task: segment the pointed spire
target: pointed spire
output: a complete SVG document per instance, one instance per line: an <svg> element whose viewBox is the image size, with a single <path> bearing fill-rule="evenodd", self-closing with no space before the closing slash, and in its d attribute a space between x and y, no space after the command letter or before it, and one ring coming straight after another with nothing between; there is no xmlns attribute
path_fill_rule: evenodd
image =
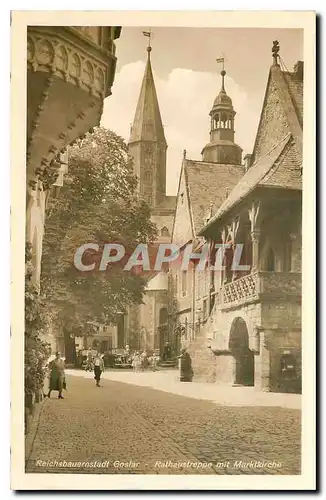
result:
<svg viewBox="0 0 326 500"><path fill-rule="evenodd" d="M152 71L150 55L152 48L149 43L147 50L147 59L145 71L139 96L132 128L129 143L140 141L154 141L162 143L166 145L166 141L159 107L155 85Z"/></svg>

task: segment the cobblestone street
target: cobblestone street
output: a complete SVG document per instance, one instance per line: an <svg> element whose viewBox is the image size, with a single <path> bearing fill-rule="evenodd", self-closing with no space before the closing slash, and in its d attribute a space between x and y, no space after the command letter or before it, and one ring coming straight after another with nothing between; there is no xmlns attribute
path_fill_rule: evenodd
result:
<svg viewBox="0 0 326 500"><path fill-rule="evenodd" d="M155 390L147 387L140 387L104 379L101 387L97 388L91 376L86 377L82 376L67 376L68 391L64 400L57 400L57 392L43 402L32 447L26 462L26 472L78 473L150 474L300 474L300 411L295 409L272 407L242 407L220 406L211 402L199 400Z"/></svg>

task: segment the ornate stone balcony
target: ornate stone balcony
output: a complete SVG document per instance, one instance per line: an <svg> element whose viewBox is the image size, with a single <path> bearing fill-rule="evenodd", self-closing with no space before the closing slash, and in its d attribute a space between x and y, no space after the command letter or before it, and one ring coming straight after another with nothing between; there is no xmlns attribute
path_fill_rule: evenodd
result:
<svg viewBox="0 0 326 500"><path fill-rule="evenodd" d="M116 63L114 40L120 33L119 28L109 27L99 27L29 26L27 32L27 161L28 181L34 180L36 169L41 170L49 166L58 153L93 127L98 125L102 114L104 98L111 94L111 87L114 79Z"/></svg>
<svg viewBox="0 0 326 500"><path fill-rule="evenodd" d="M223 309L236 307L243 304L260 301L266 296L270 297L301 296L301 273L264 272L257 272L243 277L227 284L221 288L218 307Z"/></svg>

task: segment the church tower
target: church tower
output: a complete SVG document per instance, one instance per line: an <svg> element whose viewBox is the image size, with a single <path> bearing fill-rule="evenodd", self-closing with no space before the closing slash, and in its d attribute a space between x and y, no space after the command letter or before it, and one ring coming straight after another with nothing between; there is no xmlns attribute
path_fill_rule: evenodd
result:
<svg viewBox="0 0 326 500"><path fill-rule="evenodd" d="M206 145L202 151L202 158L204 162L210 162L220 164L224 164L241 165L242 161L242 150L234 141L235 132L234 127L234 120L236 113L233 108L232 101L230 97L226 94L224 81L226 72L224 69L221 71L222 81L221 89L218 95L215 99L210 114L211 119L210 142Z"/></svg>
<svg viewBox="0 0 326 500"><path fill-rule="evenodd" d="M153 76L150 55L152 49L150 45L147 48L147 61L136 110L129 141L129 151L134 160L135 173L139 180L139 189L142 196L153 210L164 202L166 190L166 156L167 144L164 133Z"/></svg>

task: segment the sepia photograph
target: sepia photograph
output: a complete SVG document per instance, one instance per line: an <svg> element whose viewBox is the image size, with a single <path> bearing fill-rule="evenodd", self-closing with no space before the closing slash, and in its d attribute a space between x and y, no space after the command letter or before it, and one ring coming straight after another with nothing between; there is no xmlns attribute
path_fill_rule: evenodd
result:
<svg viewBox="0 0 326 500"><path fill-rule="evenodd" d="M12 272L12 489L300 489L314 489L314 355L313 280L315 261L310 247L315 220L314 212L315 20L314 12L206 13L206 18L169 13L110 12L12 12L12 149L12 252L22 264Z"/></svg>

